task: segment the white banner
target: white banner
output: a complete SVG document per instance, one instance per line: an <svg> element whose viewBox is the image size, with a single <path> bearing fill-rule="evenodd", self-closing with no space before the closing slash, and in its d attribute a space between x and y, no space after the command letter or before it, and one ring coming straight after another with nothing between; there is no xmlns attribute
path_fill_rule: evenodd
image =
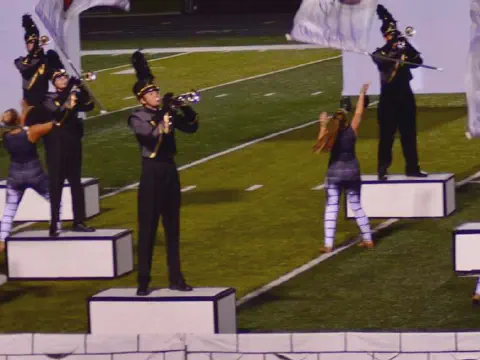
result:
<svg viewBox="0 0 480 360"><path fill-rule="evenodd" d="M121 8L126 11L130 10L130 0L40 0L34 10L43 23L52 37L57 46L65 52L67 48L66 43L66 35L72 22L76 19L80 13L90 8L98 6L109 6Z"/></svg>
<svg viewBox="0 0 480 360"><path fill-rule="evenodd" d="M289 35L292 39L300 42L316 44L324 47L363 52L367 50L371 26L376 10L377 4L377 0L303 0L297 13L294 19L294 27Z"/></svg>
<svg viewBox="0 0 480 360"><path fill-rule="evenodd" d="M480 0L471 0L471 37L470 48L467 65L466 80L466 84L468 108L468 128L469 132L472 137L480 137Z"/></svg>
<svg viewBox="0 0 480 360"><path fill-rule="evenodd" d="M418 94L455 93L465 93L465 77L469 48L471 20L469 16L471 0L382 0L378 3L383 4L392 14L397 21L398 29L403 32L407 26L412 26L416 29L417 33L413 38L409 38L410 43L420 52L425 64L442 68L442 72L419 68L412 70L414 78L411 83L412 89ZM344 52L342 57L343 67L343 88L342 95L347 96L356 96L362 84L366 81L373 81L368 94L377 95L380 91L380 83L378 70L371 57L348 52ZM372 52L377 48L386 44L380 31L381 21L375 15L367 51Z"/></svg>

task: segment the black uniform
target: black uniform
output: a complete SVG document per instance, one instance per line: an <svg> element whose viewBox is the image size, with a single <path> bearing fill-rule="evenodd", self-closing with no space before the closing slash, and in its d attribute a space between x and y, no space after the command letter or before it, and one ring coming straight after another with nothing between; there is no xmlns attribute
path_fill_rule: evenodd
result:
<svg viewBox="0 0 480 360"><path fill-rule="evenodd" d="M171 132L167 134L161 134L157 126L162 121L166 110L153 110L143 107L134 111L128 121L129 126L135 134L141 150L142 162L141 178L138 193L138 219L139 233L138 256L138 276L139 288L147 289L150 279L153 250L159 219L161 214L166 239L168 274L171 288L185 288L185 281L182 274L180 265L179 244L180 228L179 224L181 195L179 178L174 158L176 153L175 128L187 133L194 133L198 130L197 114L190 106L182 106L180 111L173 111L171 121Z"/></svg>
<svg viewBox="0 0 480 360"><path fill-rule="evenodd" d="M77 104L71 111L64 106L70 102L70 96L63 92L47 93L46 97L43 104L51 114L50 118L52 118L60 123L45 137L46 159L50 183L51 205L51 225L50 232L54 234L57 230L55 227L59 219L59 212L63 186L66 179L68 180L71 189L74 220L74 225L83 224L85 217L85 204L84 193L81 181L82 153L82 138L84 134L83 124L83 120L78 117L78 111L84 112L93 110L94 104L88 93L80 87Z"/></svg>
<svg viewBox="0 0 480 360"><path fill-rule="evenodd" d="M20 72L22 76L23 99L31 106L40 106L43 102L49 86L49 82L48 61L42 49L38 54L30 54L25 57L19 57L14 61L15 65ZM25 124L29 126L33 124Z"/></svg>
<svg viewBox="0 0 480 360"><path fill-rule="evenodd" d="M405 170L408 176L420 173L417 154L416 113L416 105L414 95L410 86L410 82L413 78L410 69L419 66L399 63L372 56L380 72L381 84L381 91L378 109L378 118L380 134L380 139L378 149L378 175L386 174L388 169L392 162L392 148L397 127L399 129L403 152L406 162ZM385 46L375 51L373 55L381 55L399 60L404 53L406 57L404 60L420 65L424 62L419 54L407 41L404 49L392 48L392 43L388 42Z"/></svg>

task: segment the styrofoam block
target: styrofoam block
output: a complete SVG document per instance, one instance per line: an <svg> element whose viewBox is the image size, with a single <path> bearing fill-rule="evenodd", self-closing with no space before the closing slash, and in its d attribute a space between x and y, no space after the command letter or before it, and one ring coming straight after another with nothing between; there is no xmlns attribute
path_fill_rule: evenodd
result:
<svg viewBox="0 0 480 360"><path fill-rule="evenodd" d="M291 334L242 334L238 336L238 346L239 352L245 353L272 352L291 352Z"/></svg>
<svg viewBox="0 0 480 360"><path fill-rule="evenodd" d="M138 350L138 335L117 335L113 336L103 335L92 335L88 334L86 338L86 353L98 354L109 353L130 352L134 352Z"/></svg>
<svg viewBox="0 0 480 360"><path fill-rule="evenodd" d="M292 353L286 353L282 354L278 354L290 360L318 360L318 354ZM274 354L266 354L265 360L281 360L279 357Z"/></svg>
<svg viewBox="0 0 480 360"><path fill-rule="evenodd" d="M346 338L345 333L307 333L303 334L292 334L293 352L339 352L346 351L346 345L345 340Z"/></svg>
<svg viewBox="0 0 480 360"><path fill-rule="evenodd" d="M428 357L428 353L374 353L373 356L373 360L429 360Z"/></svg>
<svg viewBox="0 0 480 360"><path fill-rule="evenodd" d="M186 360L186 355L184 351L172 351L170 352L166 352L165 355L165 360Z"/></svg>
<svg viewBox="0 0 480 360"><path fill-rule="evenodd" d="M73 360L111 360L111 354L97 355L89 355L86 354L82 355L71 355L64 359ZM8 356L7 360L52 360L52 358L45 355L16 355L12 356Z"/></svg>
<svg viewBox="0 0 480 360"><path fill-rule="evenodd" d="M430 353L430 357L429 360L468 360L479 359L480 357L480 352L474 352L470 353L462 352L453 352L451 353Z"/></svg>
<svg viewBox="0 0 480 360"><path fill-rule="evenodd" d="M225 334L203 335L190 334L186 336L186 345L189 352L237 352L237 334Z"/></svg>
<svg viewBox="0 0 480 360"><path fill-rule="evenodd" d="M0 347L2 354L6 355L27 354L33 354L33 334L0 334Z"/></svg>
<svg viewBox="0 0 480 360"><path fill-rule="evenodd" d="M265 358L264 354L243 354L240 358L239 360L265 360Z"/></svg>
<svg viewBox="0 0 480 360"><path fill-rule="evenodd" d="M33 354L65 354L69 353L78 354L83 354L86 352L85 347L85 334L34 334L33 339Z"/></svg>
<svg viewBox="0 0 480 360"><path fill-rule="evenodd" d="M401 333L401 352L428 352L451 351L455 351L456 344L455 343L455 333Z"/></svg>
<svg viewBox="0 0 480 360"><path fill-rule="evenodd" d="M211 355L211 359L214 360L239 360L242 355L243 354L235 353L212 353Z"/></svg>
<svg viewBox="0 0 480 360"><path fill-rule="evenodd" d="M321 353L323 354L319 354L319 360L373 360L373 358L371 354L363 353Z"/></svg>
<svg viewBox="0 0 480 360"><path fill-rule="evenodd" d="M126 353L124 354L113 354L113 360L164 360L164 353Z"/></svg>
<svg viewBox="0 0 480 360"><path fill-rule="evenodd" d="M480 351L480 332L464 332L462 333L457 333L457 351Z"/></svg>
<svg viewBox="0 0 480 360"><path fill-rule="evenodd" d="M166 351L181 350L185 350L185 336L182 334L140 334L139 339L139 351Z"/></svg>
<svg viewBox="0 0 480 360"><path fill-rule="evenodd" d="M364 351L371 352L400 352L400 333L365 333L347 332L347 351L355 352L360 352Z"/></svg>
<svg viewBox="0 0 480 360"><path fill-rule="evenodd" d="M210 353L188 353L187 356L187 360L210 360Z"/></svg>

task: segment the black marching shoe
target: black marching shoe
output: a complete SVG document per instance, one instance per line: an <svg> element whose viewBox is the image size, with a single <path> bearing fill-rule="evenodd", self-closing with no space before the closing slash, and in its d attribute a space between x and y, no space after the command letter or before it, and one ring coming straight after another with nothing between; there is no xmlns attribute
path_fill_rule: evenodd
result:
<svg viewBox="0 0 480 360"><path fill-rule="evenodd" d="M49 236L52 237L58 237L59 235L59 231L56 229L54 229L50 228L49 231Z"/></svg>
<svg viewBox="0 0 480 360"><path fill-rule="evenodd" d="M386 181L387 179L387 172L378 172L378 180L381 181Z"/></svg>
<svg viewBox="0 0 480 360"><path fill-rule="evenodd" d="M94 228L90 227L88 227L85 223L81 222L73 225L72 231L79 232L94 232L95 230Z"/></svg>
<svg viewBox="0 0 480 360"><path fill-rule="evenodd" d="M169 288L171 290L188 292L193 290L193 288L184 281L179 281L181 282L174 283L170 283Z"/></svg>
<svg viewBox="0 0 480 360"><path fill-rule="evenodd" d="M410 172L406 172L406 176L408 177L412 177L423 178L428 177L428 173L425 172L420 170L416 170L418 171Z"/></svg>
<svg viewBox="0 0 480 360"><path fill-rule="evenodd" d="M136 295L139 296L145 296L149 295L150 291L148 287L148 285L139 285L137 289Z"/></svg>

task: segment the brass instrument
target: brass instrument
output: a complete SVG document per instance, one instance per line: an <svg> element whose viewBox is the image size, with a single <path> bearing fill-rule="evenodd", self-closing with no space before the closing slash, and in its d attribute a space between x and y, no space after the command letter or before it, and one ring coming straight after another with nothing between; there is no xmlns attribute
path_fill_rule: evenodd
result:
<svg viewBox="0 0 480 360"><path fill-rule="evenodd" d="M416 30L411 26L407 26L404 32L407 37L412 37L416 34Z"/></svg>
<svg viewBox="0 0 480 360"><path fill-rule="evenodd" d="M399 42L398 43L399 48L405 48L407 40L406 41L406 37L412 37L416 34L416 30L411 26L407 26L404 32L399 34L398 37Z"/></svg>
<svg viewBox="0 0 480 360"><path fill-rule="evenodd" d="M95 81L97 77L97 76L95 72L88 72L84 74L83 74L80 79L83 81L88 81L86 82Z"/></svg>
<svg viewBox="0 0 480 360"><path fill-rule="evenodd" d="M39 41L39 45L41 46L45 46L49 44L50 42L50 40L48 36L44 35L40 37Z"/></svg>
<svg viewBox="0 0 480 360"><path fill-rule="evenodd" d="M193 90L190 90L192 91L182 94L181 94L173 98L173 101L176 102L183 104L188 103L196 103L200 102L200 96L197 91Z"/></svg>

